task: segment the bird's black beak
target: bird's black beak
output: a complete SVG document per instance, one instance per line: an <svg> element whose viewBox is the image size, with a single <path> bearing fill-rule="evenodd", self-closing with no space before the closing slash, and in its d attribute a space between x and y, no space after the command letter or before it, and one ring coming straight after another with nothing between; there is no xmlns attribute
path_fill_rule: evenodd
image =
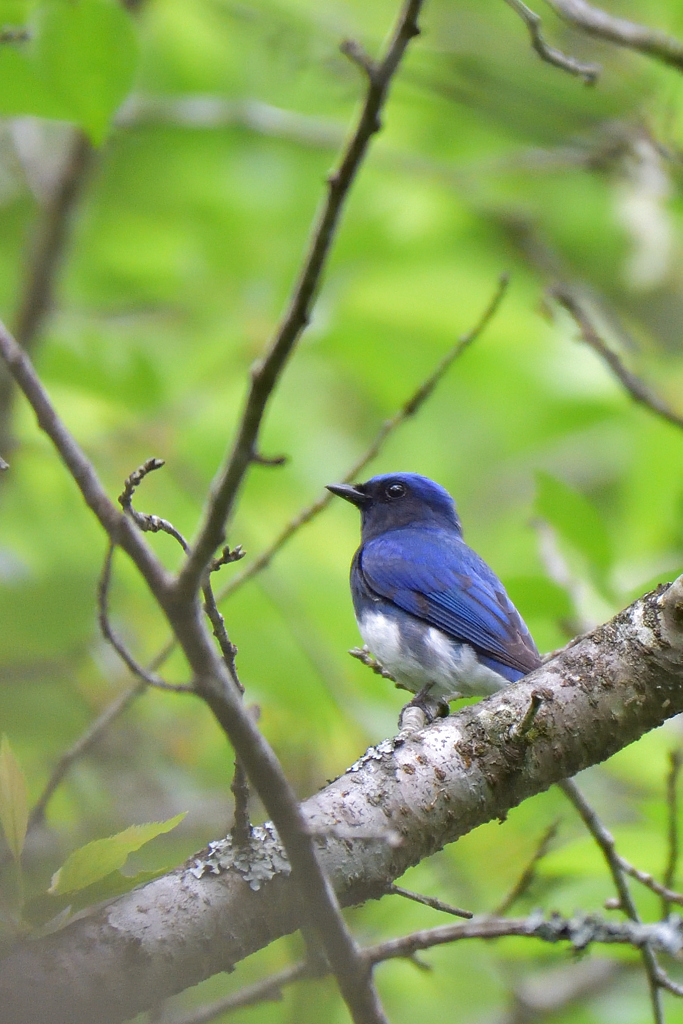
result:
<svg viewBox="0 0 683 1024"><path fill-rule="evenodd" d="M326 486L329 491L355 505L359 508L363 507L369 500L368 496L357 486L346 484L332 484Z"/></svg>

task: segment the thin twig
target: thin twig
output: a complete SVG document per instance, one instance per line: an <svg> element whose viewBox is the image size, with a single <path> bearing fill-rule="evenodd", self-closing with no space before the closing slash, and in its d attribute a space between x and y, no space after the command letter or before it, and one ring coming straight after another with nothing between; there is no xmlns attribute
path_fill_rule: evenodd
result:
<svg viewBox="0 0 683 1024"><path fill-rule="evenodd" d="M26 42L31 38L31 34L28 29L24 26L15 27L11 26L3 26L0 30L0 43L5 44L13 44Z"/></svg>
<svg viewBox="0 0 683 1024"><path fill-rule="evenodd" d="M676 749L669 752L670 767L668 772L666 789L667 795L668 823L667 833L668 839L668 856L666 868L664 874L664 887L669 890L673 889L675 884L679 853L678 806L678 779L683 761L683 751ZM670 900L663 898L662 903L662 916L666 917L670 911Z"/></svg>
<svg viewBox="0 0 683 1024"><path fill-rule="evenodd" d="M40 215L31 247L14 322L14 335L18 343L28 352L32 352L43 324L52 307L56 277L67 243L72 213L81 196L93 162L94 150L85 133L76 128L72 134L67 154L60 174ZM3 371L0 375L0 447L9 453L12 446L10 436L10 421L13 402L13 385L11 375Z"/></svg>
<svg viewBox="0 0 683 1024"><path fill-rule="evenodd" d="M504 917L528 890L535 879L538 864L547 854L551 844L556 836L560 823L560 819L556 819L547 829L541 838L528 863L521 874L508 893L493 912L493 916Z"/></svg>
<svg viewBox="0 0 683 1024"><path fill-rule="evenodd" d="M623 867L616 852L614 839L586 800L574 781L569 778L557 783L579 814L588 830L601 850L611 873L619 898L620 907L630 920L637 924L641 924L641 920L627 884ZM643 963L647 977L654 1020L656 1024L664 1024L664 1019L660 988L661 982L661 971L651 947L648 943L644 943L641 952Z"/></svg>
<svg viewBox="0 0 683 1024"><path fill-rule="evenodd" d="M113 630L109 621L108 598L111 579L111 573L115 544L110 541L107 550L103 567L98 586L98 619L101 631L103 635L132 673L140 679L147 686L178 693L195 693L194 686L186 684L173 684L166 681L156 674L148 671L136 660Z"/></svg>
<svg viewBox="0 0 683 1024"><path fill-rule="evenodd" d="M435 898L411 891L397 885L393 884L387 888L387 894L395 894L429 907L451 915L467 919L471 919L475 916L472 912L459 908L453 906Z"/></svg>
<svg viewBox="0 0 683 1024"><path fill-rule="evenodd" d="M546 0L560 17L585 33L640 52L683 71L683 43L667 34L621 18L615 17L583 0Z"/></svg>
<svg viewBox="0 0 683 1024"><path fill-rule="evenodd" d="M683 906L683 894L668 888L656 880L652 875L637 868L619 854L615 852L615 854L623 871L661 897L664 902L669 903L673 903Z"/></svg>
<svg viewBox="0 0 683 1024"><path fill-rule="evenodd" d="M218 571L221 566L240 559L244 553L239 545L232 551L226 546L219 557L214 559L203 579L202 590L204 601L204 610L211 623L213 633L219 645L226 666L234 683L243 695L244 689L237 672L235 661L237 649L230 641L224 619L217 606L210 579L211 572ZM138 512L131 503L136 490L148 474L163 467L164 461L157 458L150 458L131 474L125 482L124 489L118 500L125 513L130 515L143 532L164 532L173 537L187 555L189 548L186 539L170 522L157 516ZM251 825L248 812L249 790L247 774L240 758L235 758L234 773L231 788L235 802L233 827L231 834L236 846L245 846L251 835ZM108 558L110 564L113 548L110 544ZM111 629L107 635L110 640Z"/></svg>
<svg viewBox="0 0 683 1024"><path fill-rule="evenodd" d="M644 405L657 415L680 429L683 429L683 416L675 412L636 375L626 368L617 354L607 346L596 330L588 314L573 289L568 284L556 284L550 289L550 293L569 313L575 321L581 332L581 339L593 349L609 367L614 375L637 403Z"/></svg>
<svg viewBox="0 0 683 1024"><path fill-rule="evenodd" d="M508 730L508 737L510 741L518 743L523 741L526 742L539 711L548 696L552 700L552 693L539 690L533 690L530 695L529 704L523 716L520 720L513 723Z"/></svg>
<svg viewBox="0 0 683 1024"><path fill-rule="evenodd" d="M250 820L248 807L249 801L249 788L247 774L240 760L236 759L234 765L234 773L231 788L234 799L234 816L233 825L230 832L233 844L237 848L246 848L252 833L252 828Z"/></svg>
<svg viewBox="0 0 683 1024"><path fill-rule="evenodd" d="M413 960L417 952L443 945L474 939L489 940L507 937L530 938L550 943L569 942L576 950L583 950L593 943L629 945L640 950L649 942L676 957L683 946L683 919L677 918L651 924L638 924L628 921L608 921L596 915L577 914L571 919L554 913L548 917L536 912L525 918L476 917L463 923L451 924L417 931L364 948L361 952L366 961L374 966L395 958ZM169 1024L208 1024L217 1017L257 1003L281 998L281 991L285 986L306 978L319 978L330 972L323 964L302 961L185 1016L172 1018ZM677 995L683 994L683 987L669 980L671 991Z"/></svg>
<svg viewBox="0 0 683 1024"><path fill-rule="evenodd" d="M270 467L279 467L285 465L289 460L289 456L283 455L269 457L257 452L254 452L251 457L251 462L255 464Z"/></svg>
<svg viewBox="0 0 683 1024"><path fill-rule="evenodd" d="M373 136L381 127L380 116L391 81L411 39L420 33L417 22L423 0L406 0L384 58L377 65L376 71L370 80L360 116L337 170L328 177L328 196L314 226L308 252L285 315L264 357L253 367L250 390L233 447L215 482L203 515L203 521L189 558L177 580L178 595L194 593L213 553L223 540L225 525L232 511L237 494L254 453L264 413L274 388L303 330L307 326L329 252L334 240L346 198Z"/></svg>
<svg viewBox="0 0 683 1024"><path fill-rule="evenodd" d="M527 26L533 48L542 60L571 74L581 78L587 84L593 84L599 77L601 70L600 66L592 63L587 63L566 54L546 42L541 31L542 20L538 14L532 10L521 0L504 0L519 16Z"/></svg>
<svg viewBox="0 0 683 1024"><path fill-rule="evenodd" d="M138 527L144 532L163 532L175 539L187 556L190 549L186 540L173 524L159 516L140 512L133 507L132 500L137 489L149 473L164 467L164 460L153 457L148 459L126 479L123 491L118 500L124 512L131 517ZM204 601L204 610L211 623L214 635L221 649L225 663L241 693L245 690L238 677L235 664L236 647L232 644L228 636L224 619L218 609L210 580L210 573L217 570L223 565L240 559L244 553L240 545L233 550L226 546L219 557L213 560L205 577L202 586Z"/></svg>
<svg viewBox="0 0 683 1024"><path fill-rule="evenodd" d="M419 931L366 948L363 952L367 959L374 964L394 958L411 957L415 952L436 946L474 938L491 939L513 936L539 939L548 942L569 941L575 949L584 949L594 942L609 944L615 943L630 945L642 950L649 948L650 943L675 956L683 945L683 919L645 924L628 921L608 921L596 915L576 914L571 920L555 913L547 917L535 912L526 918L509 918L479 917L467 922L447 925Z"/></svg>
<svg viewBox="0 0 683 1024"><path fill-rule="evenodd" d="M253 984L246 986L235 993L204 1006L182 1017L172 1018L169 1024L206 1024L222 1015L226 1015L242 1008L264 1002L282 1000L282 989L288 985L306 978L323 977L330 970L318 967L313 968L307 961L301 961Z"/></svg>

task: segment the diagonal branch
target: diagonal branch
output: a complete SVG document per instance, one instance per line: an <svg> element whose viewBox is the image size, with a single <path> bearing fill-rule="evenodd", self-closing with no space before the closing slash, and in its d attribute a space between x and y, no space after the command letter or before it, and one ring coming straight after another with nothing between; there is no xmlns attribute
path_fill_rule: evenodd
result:
<svg viewBox="0 0 683 1024"><path fill-rule="evenodd" d="M613 879L619 898L619 907L628 918L637 925L642 924L638 911L630 891L620 859L617 854L613 837L589 804L574 781L568 778L558 784L579 814L589 832L602 852ZM641 954L650 992L650 996L655 1024L663 1024L664 1018L660 989L659 968L651 944L646 941L641 945Z"/></svg>
<svg viewBox="0 0 683 1024"><path fill-rule="evenodd" d="M533 48L542 60L571 74L581 78L587 84L593 84L599 76L601 70L598 65L581 61L548 44L541 33L541 17L520 0L504 0L519 16L527 26Z"/></svg>
<svg viewBox="0 0 683 1024"><path fill-rule="evenodd" d="M570 285L559 283L550 288L550 295L560 303L574 319L581 332L581 340L591 347L607 365L617 379L636 402L643 405L660 417L678 428L683 430L683 416L673 410L643 381L625 366L618 355L601 338L575 291Z"/></svg>
<svg viewBox="0 0 683 1024"><path fill-rule="evenodd" d="M411 39L420 33L417 22L423 0L406 0L384 58L373 67L360 117L336 171L328 179L328 195L313 228L309 249L285 315L264 357L253 367L249 393L233 447L214 484L192 552L178 579L177 590L183 596L195 593L212 554L222 541L226 522L232 511L239 488L252 459L265 410L279 377L310 317L327 258L334 240L345 201L372 138L381 128L380 117L391 81Z"/></svg>
<svg viewBox="0 0 683 1024"><path fill-rule="evenodd" d="M52 190L38 222L15 318L14 333L18 343L30 353L34 348L37 337L52 306L56 277L67 243L72 213L84 189L93 161L93 149L86 135L76 128L71 134L68 151L59 177ZM0 452L11 448L10 421L13 402L13 378L4 370L0 374Z"/></svg>
<svg viewBox="0 0 683 1024"><path fill-rule="evenodd" d="M561 18L585 33L637 51L683 71L683 43L663 32L620 18L615 17L583 0L546 0Z"/></svg>

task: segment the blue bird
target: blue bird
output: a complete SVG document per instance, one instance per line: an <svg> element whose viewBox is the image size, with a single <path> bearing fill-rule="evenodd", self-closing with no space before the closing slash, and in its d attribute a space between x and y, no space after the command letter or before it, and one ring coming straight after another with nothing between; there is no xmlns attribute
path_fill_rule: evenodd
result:
<svg viewBox="0 0 683 1024"><path fill-rule="evenodd" d="M358 628L367 647L401 686L418 695L410 703L424 709L429 720L448 711L448 701L461 697L492 694L541 665L539 653L527 628L496 575L464 541L454 501L444 488L426 477L411 473L377 475L362 485L330 484L327 489L358 507L361 514L361 544L353 558L350 577L353 602Z"/></svg>

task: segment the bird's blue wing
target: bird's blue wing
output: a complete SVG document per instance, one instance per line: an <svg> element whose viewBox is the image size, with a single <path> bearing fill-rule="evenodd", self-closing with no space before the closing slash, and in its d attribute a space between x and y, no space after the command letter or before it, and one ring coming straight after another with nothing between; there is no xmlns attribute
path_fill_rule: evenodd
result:
<svg viewBox="0 0 683 1024"><path fill-rule="evenodd" d="M506 593L502 584L482 559L456 534L446 530L407 527L385 533L363 545L359 553L358 568L370 590L391 601L404 610L440 629L454 639L470 643L482 654L526 674L540 664L538 652L526 626Z"/></svg>

